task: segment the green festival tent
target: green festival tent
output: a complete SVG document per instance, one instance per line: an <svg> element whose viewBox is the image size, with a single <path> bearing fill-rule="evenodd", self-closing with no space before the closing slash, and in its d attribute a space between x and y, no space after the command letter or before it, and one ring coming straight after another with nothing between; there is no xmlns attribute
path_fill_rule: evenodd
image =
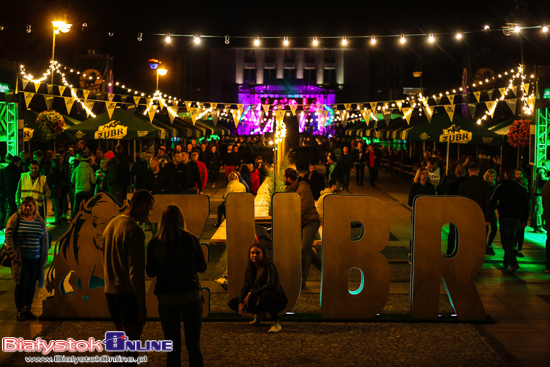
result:
<svg viewBox="0 0 550 367"><path fill-rule="evenodd" d="M455 112L452 123L447 113L434 114L430 123L424 115L413 128L409 130L406 139L413 141L423 141L430 142L487 145L497 146L502 144L502 137L481 125L477 125L473 120L464 117L459 113Z"/></svg>
<svg viewBox="0 0 550 367"><path fill-rule="evenodd" d="M98 140L115 139L122 139L126 140L139 139L165 139L167 135L165 130L156 127L146 121L146 117L142 114L131 111L127 111L121 108L116 108L110 118L107 112L98 115L94 118L90 118L77 125L71 127L65 131L66 135L72 139L94 139Z"/></svg>

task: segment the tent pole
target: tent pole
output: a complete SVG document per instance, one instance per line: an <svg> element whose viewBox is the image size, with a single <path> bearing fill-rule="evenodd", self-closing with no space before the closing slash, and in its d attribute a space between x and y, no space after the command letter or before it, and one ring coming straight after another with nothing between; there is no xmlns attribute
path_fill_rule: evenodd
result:
<svg viewBox="0 0 550 367"><path fill-rule="evenodd" d="M460 144L457 144L457 163L460 163Z"/></svg>
<svg viewBox="0 0 550 367"><path fill-rule="evenodd" d="M501 143L500 152L500 168L498 173L497 171L497 175L501 175L500 174L502 171L503 152L503 146Z"/></svg>
<svg viewBox="0 0 550 367"><path fill-rule="evenodd" d="M134 138L133 142L134 148L134 155L133 153L134 158L134 162L136 162L136 153L135 155L136 151L136 141Z"/></svg>
<svg viewBox="0 0 550 367"><path fill-rule="evenodd" d="M450 145L449 141L447 141L447 145L446 160L446 171L448 175L449 169L449 161L450 149Z"/></svg>

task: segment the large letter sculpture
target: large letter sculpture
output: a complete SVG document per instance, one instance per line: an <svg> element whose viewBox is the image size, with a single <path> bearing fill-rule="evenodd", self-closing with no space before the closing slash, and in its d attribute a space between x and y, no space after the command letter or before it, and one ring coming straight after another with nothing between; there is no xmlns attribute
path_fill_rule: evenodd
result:
<svg viewBox="0 0 550 367"><path fill-rule="evenodd" d="M478 204L467 198L455 196L440 197L432 196L421 196L416 199L413 205L413 236L412 249L413 257L411 271L411 298L412 314L413 318L430 319L437 319L439 311L440 282L442 278L447 291L458 318L468 320L483 320L486 316L484 308L474 283L474 277L478 274L482 267L484 259L486 231L484 215ZM447 223L453 223L458 229L456 256L450 258L444 258L441 253L441 227Z"/></svg>
<svg viewBox="0 0 550 367"><path fill-rule="evenodd" d="M378 252L383 250L390 236L390 226L389 215L386 207L380 200L365 196L349 196L331 195L324 198L323 243L323 265L321 298L322 302L322 316L329 318L370 318L381 312L388 298L390 281L389 274L389 265L385 257ZM350 268L358 268L361 272L361 286L355 291L349 291L348 286L349 272ZM361 222L364 227L364 233L358 240L351 240L351 221Z"/></svg>
<svg viewBox="0 0 550 367"><path fill-rule="evenodd" d="M286 294L288 301L287 307L283 312L290 311L298 299L301 288L301 209L300 196L296 193L277 193L273 195L273 233L272 237L273 241L273 260L277 268L280 282Z"/></svg>
<svg viewBox="0 0 550 367"><path fill-rule="evenodd" d="M249 257L248 251L251 245L255 243L254 196L249 193L233 193L228 195L226 202L226 234L227 238L226 247L227 254L228 290L230 299L238 297L241 289L244 283L244 277Z"/></svg>

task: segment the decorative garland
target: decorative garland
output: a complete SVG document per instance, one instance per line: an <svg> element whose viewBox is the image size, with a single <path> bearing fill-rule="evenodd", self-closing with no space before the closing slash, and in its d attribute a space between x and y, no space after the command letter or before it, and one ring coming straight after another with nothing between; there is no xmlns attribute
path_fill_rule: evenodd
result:
<svg viewBox="0 0 550 367"><path fill-rule="evenodd" d="M55 136L61 133L65 130L65 121L61 114L60 114L54 110L50 111L44 111L39 114L36 120L38 127L39 132L40 140L47 141L55 139Z"/></svg>
<svg viewBox="0 0 550 367"><path fill-rule="evenodd" d="M514 147L525 147L529 145L530 135L530 130L531 120L515 120L510 127L509 131L507 134L507 140L510 145Z"/></svg>

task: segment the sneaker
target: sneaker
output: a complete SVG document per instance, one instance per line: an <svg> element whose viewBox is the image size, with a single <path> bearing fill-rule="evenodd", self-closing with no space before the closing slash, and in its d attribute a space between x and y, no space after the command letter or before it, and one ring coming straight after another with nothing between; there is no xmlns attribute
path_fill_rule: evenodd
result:
<svg viewBox="0 0 550 367"><path fill-rule="evenodd" d="M18 311L17 314L17 321L25 321L26 319L24 313L25 312Z"/></svg>
<svg viewBox="0 0 550 367"><path fill-rule="evenodd" d="M511 266L506 273L512 274L513 273L517 270L519 269L519 265L514 265L516 266Z"/></svg>
<svg viewBox="0 0 550 367"><path fill-rule="evenodd" d="M523 253L519 251L518 252L516 255L518 257L524 258L525 257Z"/></svg>
<svg viewBox="0 0 550 367"><path fill-rule="evenodd" d="M250 325L254 325L256 326L260 325L265 318L266 317L266 313L257 313L259 314L254 314L254 318L253 321L250 322Z"/></svg>
<svg viewBox="0 0 550 367"><path fill-rule="evenodd" d="M279 333L282 329L282 328L281 324L277 322L278 323L274 323L271 327L268 332L271 333Z"/></svg>
<svg viewBox="0 0 550 367"><path fill-rule="evenodd" d="M215 183L213 183L211 187L214 188L215 188Z"/></svg>
<svg viewBox="0 0 550 367"><path fill-rule="evenodd" d="M488 256L493 256L495 255L495 251L494 250L491 246L487 246L486 249L486 253L484 253Z"/></svg>
<svg viewBox="0 0 550 367"><path fill-rule="evenodd" d="M24 312L23 313L23 314L25 318L25 319L30 320L37 320L37 317L30 311L32 310L28 310Z"/></svg>
<svg viewBox="0 0 550 367"><path fill-rule="evenodd" d="M217 223L213 224L214 227L219 228L221 224L222 223Z"/></svg>
<svg viewBox="0 0 550 367"><path fill-rule="evenodd" d="M224 277L221 277L217 279L215 279L215 282L223 286L227 286L228 283L227 276L222 276Z"/></svg>

